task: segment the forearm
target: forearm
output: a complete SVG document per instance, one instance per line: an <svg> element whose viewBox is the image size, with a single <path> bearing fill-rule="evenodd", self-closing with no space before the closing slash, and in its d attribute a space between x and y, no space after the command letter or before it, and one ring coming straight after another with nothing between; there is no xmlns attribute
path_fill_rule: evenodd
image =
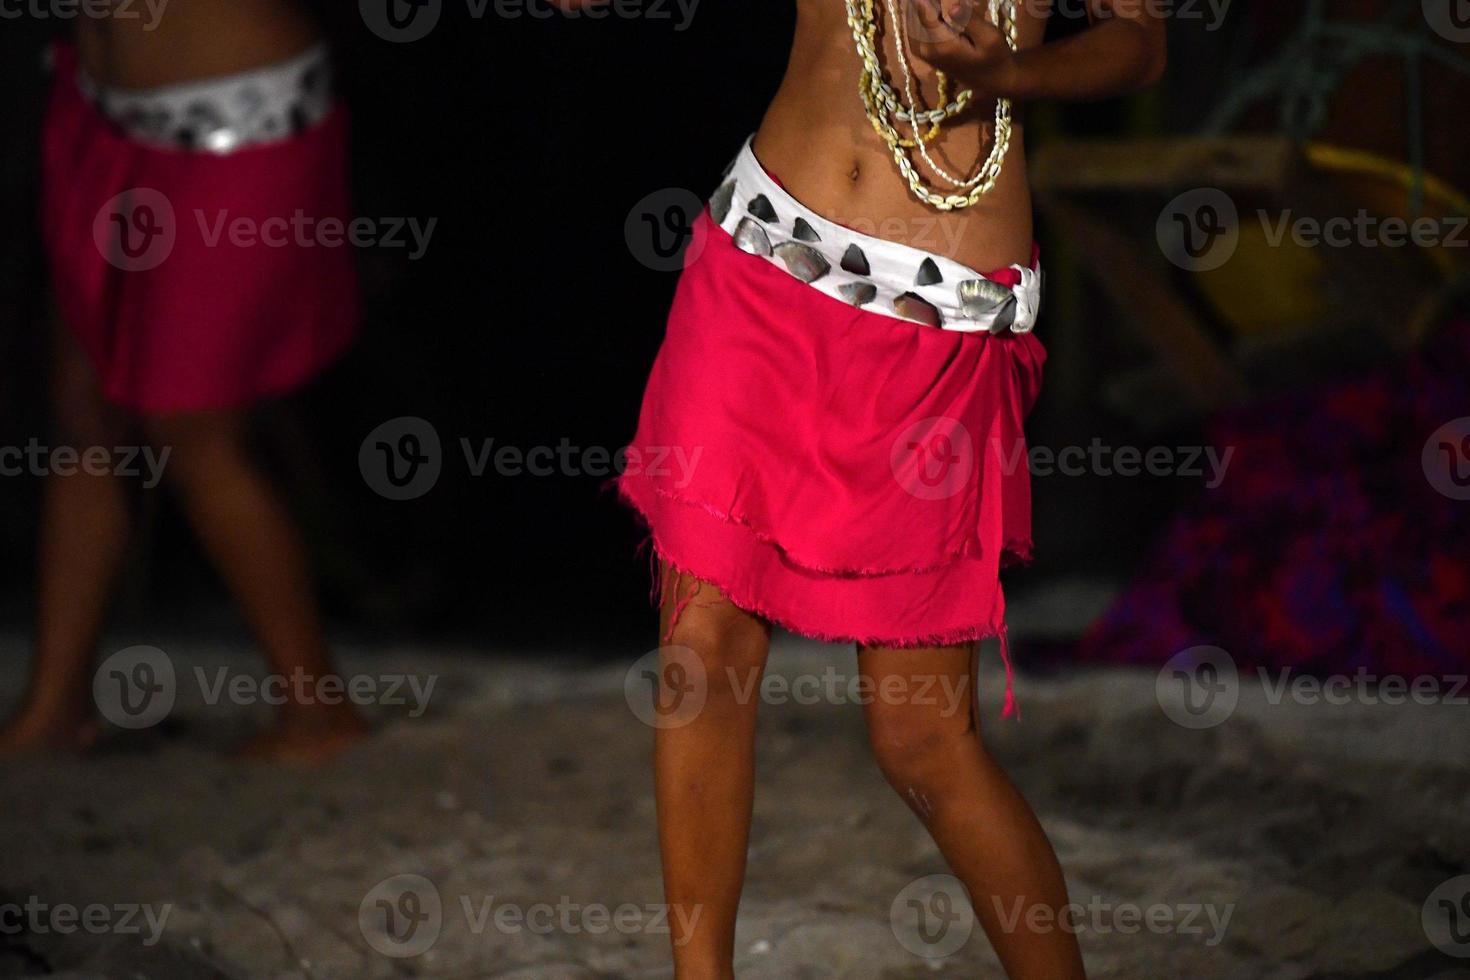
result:
<svg viewBox="0 0 1470 980"><path fill-rule="evenodd" d="M1123 96L1154 84L1162 74L1166 59L1162 24L1145 15L1138 18L1115 16L1101 21L1078 34L1017 53L999 79L978 81L977 89L1019 101L1088 101Z"/></svg>

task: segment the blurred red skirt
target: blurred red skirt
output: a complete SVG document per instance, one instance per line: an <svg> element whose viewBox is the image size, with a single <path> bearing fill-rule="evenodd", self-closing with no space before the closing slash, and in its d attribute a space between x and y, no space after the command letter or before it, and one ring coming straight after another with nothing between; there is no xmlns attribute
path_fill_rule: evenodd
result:
<svg viewBox="0 0 1470 980"><path fill-rule="evenodd" d="M347 348L358 328L359 310L354 257L340 232L352 219L347 180L347 119L340 105L300 132L224 153L151 146L129 137L79 86L76 52L66 45L55 50L56 76L44 132L41 219L55 295L64 320L89 355L106 398L140 414L231 408L288 391L313 377Z"/></svg>
<svg viewBox="0 0 1470 980"><path fill-rule="evenodd" d="M743 248L704 211L698 219L661 348L652 370L619 491L649 524L656 554L685 574L718 586L734 604L807 637L893 647L948 645L1004 634L1004 600L998 577L1002 565L1031 556L1030 495L1023 422L1039 391L1045 352L1033 334L946 331L841 301ZM776 203L784 228L791 221L786 198Z"/></svg>

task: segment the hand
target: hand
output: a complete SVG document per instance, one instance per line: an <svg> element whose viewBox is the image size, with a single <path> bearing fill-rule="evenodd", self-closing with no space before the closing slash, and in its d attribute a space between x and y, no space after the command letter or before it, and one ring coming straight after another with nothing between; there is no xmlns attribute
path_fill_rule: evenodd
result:
<svg viewBox="0 0 1470 980"><path fill-rule="evenodd" d="M978 98L1009 95L1016 67L1016 58L1001 29L985 19L985 8L976 0L912 0L911 15L918 23L909 25L910 49L916 60L933 69L944 72L962 86L973 89Z"/></svg>

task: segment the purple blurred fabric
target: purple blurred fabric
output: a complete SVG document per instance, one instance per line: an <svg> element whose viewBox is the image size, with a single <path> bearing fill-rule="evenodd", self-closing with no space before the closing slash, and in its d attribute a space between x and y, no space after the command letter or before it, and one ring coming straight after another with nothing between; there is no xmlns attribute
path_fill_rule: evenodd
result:
<svg viewBox="0 0 1470 980"><path fill-rule="evenodd" d="M1461 673L1470 657L1470 501L1451 498L1431 484L1423 457L1427 440L1445 424L1470 416L1470 320L1447 325L1411 357L1386 363L1382 372L1276 398L1227 415L1211 426L1209 444L1235 450L1224 480L1173 520L1132 585L1084 639L1078 654L1082 661L1158 665L1188 647L1207 644L1223 647L1241 667L1289 667L1316 674L1352 671L1406 675ZM1470 419L1457 435L1470 433Z"/></svg>

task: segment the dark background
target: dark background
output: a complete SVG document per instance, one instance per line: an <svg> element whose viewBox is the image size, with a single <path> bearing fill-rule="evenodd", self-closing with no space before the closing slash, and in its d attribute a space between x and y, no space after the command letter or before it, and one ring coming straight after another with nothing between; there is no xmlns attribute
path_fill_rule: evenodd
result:
<svg viewBox="0 0 1470 980"><path fill-rule="evenodd" d="M354 186L360 214L438 219L428 254L414 263L402 250L365 250L360 257L368 323L352 354L312 386L262 413L262 446L311 536L329 614L340 636L440 638L484 647L587 652L646 648L653 639L642 531L595 477L470 477L457 441L615 448L629 440L676 276L640 265L623 235L633 203L662 187L707 194L744 137L755 128L784 68L795 10L789 0L703 4L682 33L674 20L475 19L451 0L437 29L414 44L390 44L366 29L354 4L320 5L354 121ZM45 287L35 220L37 138L48 80L39 68L40 50L66 24L33 20L0 21L0 78L7 92L0 211L5 230L0 285L0 444L20 445L47 432L44 391ZM1121 582L1177 504L1200 492L1190 480L1038 480L1035 517L1038 563L1007 580L1019 595L1061 575ZM1200 439L1195 422L1146 435L1102 398L1104 376L1147 358L1107 303L1084 302L1043 317L1041 332L1053 355L1047 390L1030 428L1034 444L1084 443L1092 437L1168 445ZM1260 4L1234 3L1224 29L1209 35L1175 22L1170 78L1153 94L1105 105L1037 108L1027 122L1032 146L1052 138L1183 131L1216 97L1227 66L1252 54ZM181 629L235 622L221 590L162 494L152 494L118 611L118 623L169 622ZM361 440L382 421L407 414L431 420L444 443L445 472L432 492L412 502L390 502L373 493L357 471ZM38 479L0 479L0 612L13 629L28 625ZM1065 245L1065 231L1040 223L1043 253ZM1053 32L1075 30L1077 21L1053 20Z"/></svg>

